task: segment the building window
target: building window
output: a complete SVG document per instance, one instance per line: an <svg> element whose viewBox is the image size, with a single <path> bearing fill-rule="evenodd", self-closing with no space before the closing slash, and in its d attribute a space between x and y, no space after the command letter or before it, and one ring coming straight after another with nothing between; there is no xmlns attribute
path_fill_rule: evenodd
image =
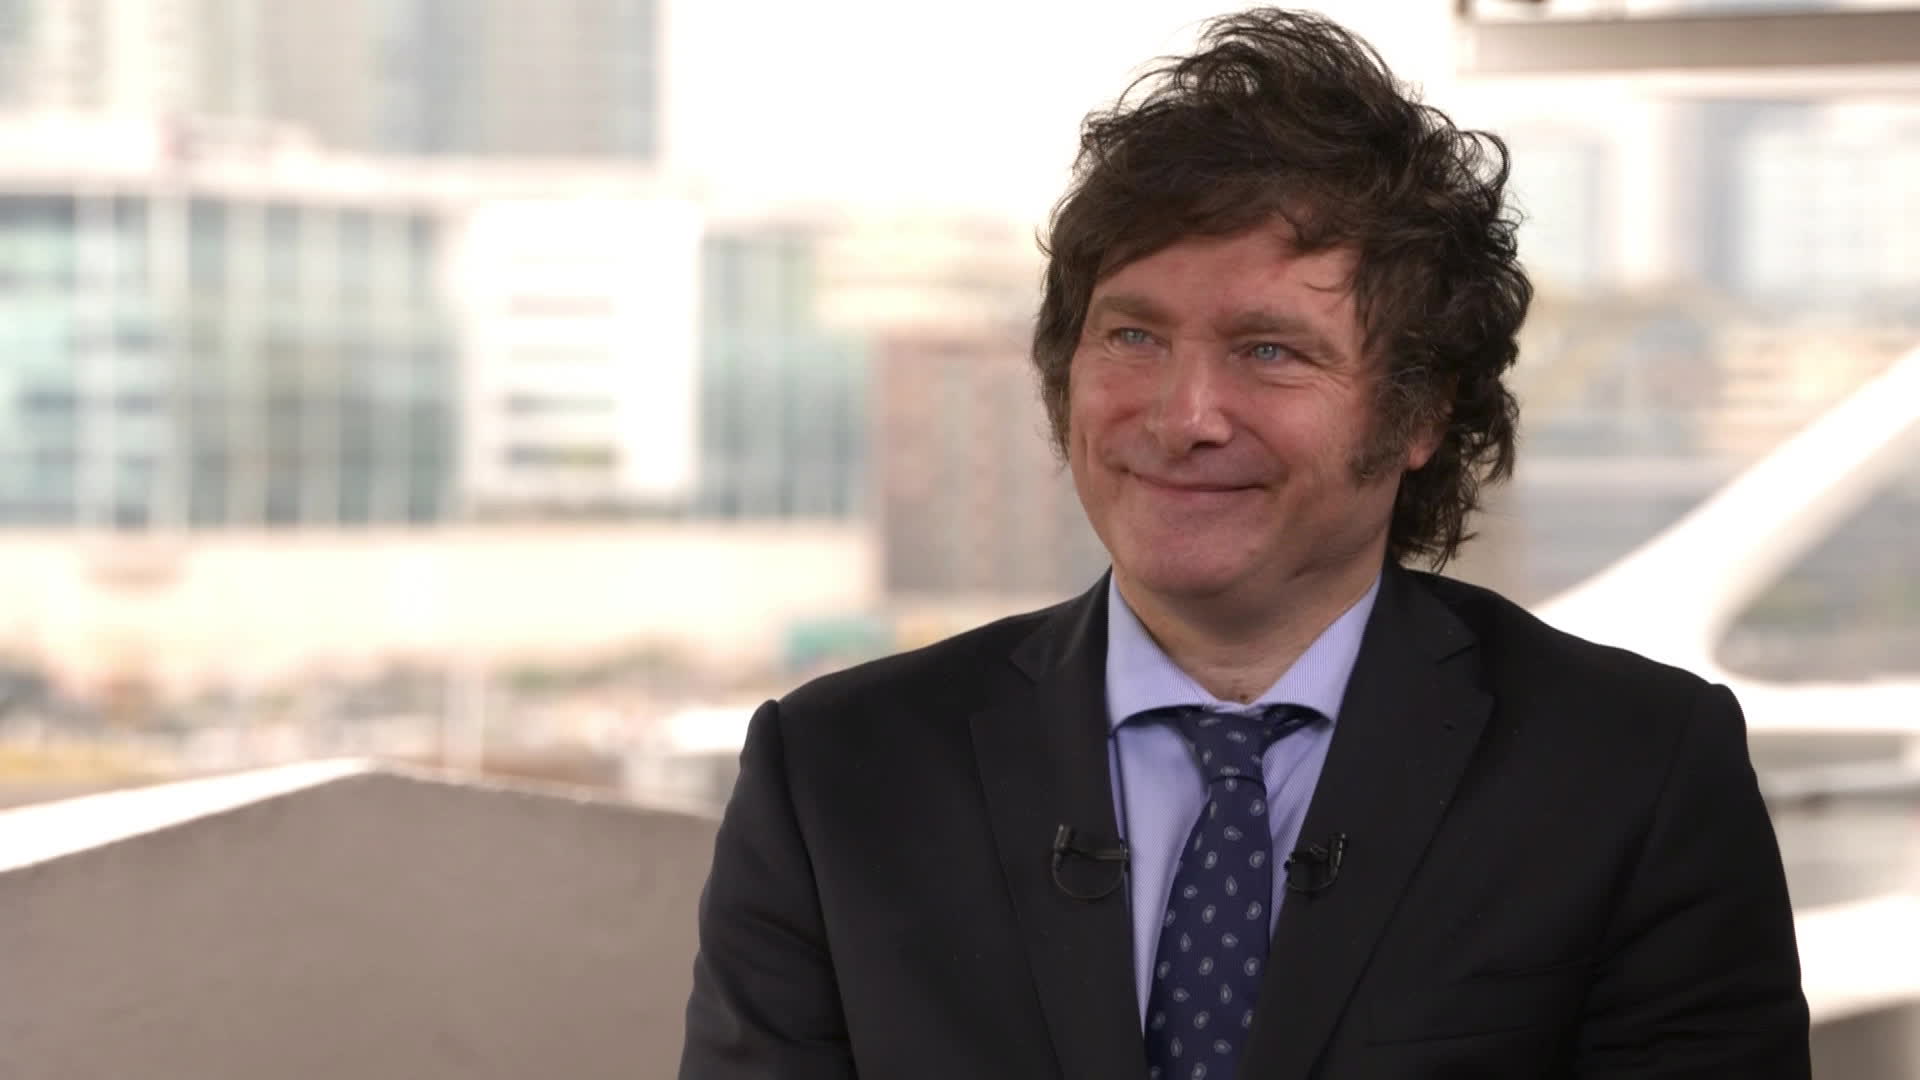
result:
<svg viewBox="0 0 1920 1080"><path fill-rule="evenodd" d="M614 400L605 396L521 393L512 393L503 398L504 409L509 415L521 417L544 416L586 416L611 414L614 410Z"/></svg>
<svg viewBox="0 0 1920 1080"><path fill-rule="evenodd" d="M283 205L269 207L266 218L266 253L268 294L273 297L290 299L298 296L300 289L301 223L298 208Z"/></svg>
<svg viewBox="0 0 1920 1080"><path fill-rule="evenodd" d="M188 234L190 286L197 293L219 293L225 289L227 274L227 241L228 213L224 205L206 200L195 200L190 203Z"/></svg>
<svg viewBox="0 0 1920 1080"><path fill-rule="evenodd" d="M614 446L603 444L513 444L506 449L505 458L506 464L516 467L553 467L604 471L613 469L618 463L618 451Z"/></svg>
<svg viewBox="0 0 1920 1080"><path fill-rule="evenodd" d="M408 297L414 307L426 307L434 293L434 251L435 231L433 219L425 214L416 214L407 219L407 269Z"/></svg>
<svg viewBox="0 0 1920 1080"><path fill-rule="evenodd" d="M142 198L116 196L111 200L113 228L113 264L116 283L121 288L136 289L145 287L148 279L149 248L148 235L149 202Z"/></svg>
<svg viewBox="0 0 1920 1080"><path fill-rule="evenodd" d="M338 283L342 299L350 301L364 301L370 294L370 284L373 273L372 246L372 219L366 211L345 211L340 220L339 255L336 265Z"/></svg>

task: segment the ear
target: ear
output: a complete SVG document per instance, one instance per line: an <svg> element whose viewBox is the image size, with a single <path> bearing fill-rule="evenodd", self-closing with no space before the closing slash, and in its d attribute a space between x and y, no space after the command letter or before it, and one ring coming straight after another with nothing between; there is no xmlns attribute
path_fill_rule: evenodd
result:
<svg viewBox="0 0 1920 1080"><path fill-rule="evenodd" d="M1438 451L1443 441L1450 414L1450 407L1419 425L1407 444L1405 464L1405 471L1412 472L1424 467Z"/></svg>

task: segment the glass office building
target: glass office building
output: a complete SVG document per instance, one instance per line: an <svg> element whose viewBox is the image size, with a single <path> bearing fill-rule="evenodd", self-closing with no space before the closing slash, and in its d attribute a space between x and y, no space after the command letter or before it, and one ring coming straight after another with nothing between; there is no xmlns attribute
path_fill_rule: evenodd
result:
<svg viewBox="0 0 1920 1080"><path fill-rule="evenodd" d="M0 525L140 529L372 525L434 521L449 513L455 488L456 357L435 270L441 227L437 215L417 207L231 192L161 179L139 184L0 184Z"/></svg>
<svg viewBox="0 0 1920 1080"><path fill-rule="evenodd" d="M698 517L850 519L868 512L869 423L867 410L868 356L859 336L823 327L817 314L816 231L805 226L757 225L717 227L704 239L699 407L700 477L694 510Z"/></svg>

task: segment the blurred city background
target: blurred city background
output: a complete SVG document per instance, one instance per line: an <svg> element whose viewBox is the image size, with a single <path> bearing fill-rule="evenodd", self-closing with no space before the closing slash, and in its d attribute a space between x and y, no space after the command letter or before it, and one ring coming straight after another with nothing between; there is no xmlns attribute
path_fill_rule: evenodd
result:
<svg viewBox="0 0 1920 1080"><path fill-rule="evenodd" d="M1110 101L1151 56L1185 49L1216 3L751 4L657 0L0 0L0 806L318 758L369 757L575 785L615 798L712 814L724 800L746 712L817 673L1082 591L1106 564L1046 443L1025 353L1041 264L1035 237L1066 180L1082 113ZM1891 3L1330 1L1319 7L1367 36L1431 101L1510 140L1524 256L1539 290L1515 377L1524 406L1522 463L1455 572L1542 607L1639 549L1920 346L1920 13ZM1710 669L1767 691L1904 689L1920 679L1920 465L1912 399L1868 486L1822 509L1833 526L1784 544L1791 557L1714 629ZM1920 694L1856 712L1843 692L1794 722L1756 724L1755 752L1787 849L1797 903L1811 907L1920 891ZM1690 617L1683 593L1623 597L1643 624ZM1850 483L1801 458L1809 498Z"/></svg>

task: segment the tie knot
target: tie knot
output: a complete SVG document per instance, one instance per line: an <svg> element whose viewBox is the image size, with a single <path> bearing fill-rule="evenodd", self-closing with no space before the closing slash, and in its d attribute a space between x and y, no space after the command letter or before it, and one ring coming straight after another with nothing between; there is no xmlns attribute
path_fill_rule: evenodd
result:
<svg viewBox="0 0 1920 1080"><path fill-rule="evenodd" d="M1253 713L1226 713L1194 708L1167 710L1166 715L1183 737L1209 784L1226 779L1248 779L1256 783L1264 783L1262 759L1266 750L1276 741L1318 715L1313 710L1300 706L1283 704L1265 706Z"/></svg>

